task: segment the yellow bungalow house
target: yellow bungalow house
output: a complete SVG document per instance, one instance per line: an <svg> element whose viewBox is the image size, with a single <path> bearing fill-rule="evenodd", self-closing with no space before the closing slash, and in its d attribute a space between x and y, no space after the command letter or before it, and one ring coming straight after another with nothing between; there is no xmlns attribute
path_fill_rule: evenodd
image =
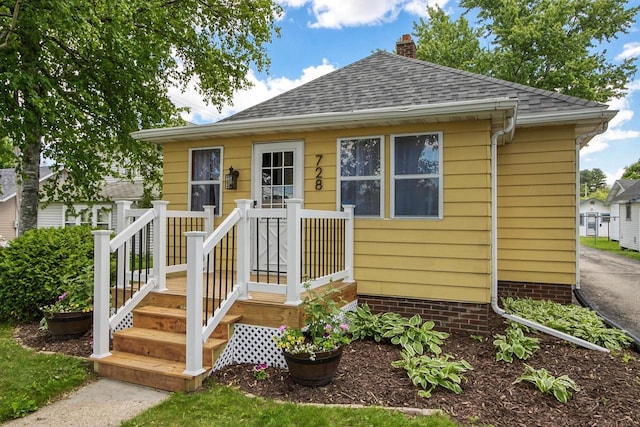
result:
<svg viewBox="0 0 640 427"><path fill-rule="evenodd" d="M602 104L489 78L385 52L377 53L212 125L139 131L135 136L164 146L164 197L175 207L199 210L204 203L217 205L217 215L225 215L235 207L234 199L252 199L260 206L278 206L288 198L303 198L305 208L338 210L342 204L355 204L355 249L354 276L358 283L358 299L378 309L423 314L447 327L463 327L486 320L491 297L493 232L497 222L497 277L500 293L545 297L567 302L577 279L576 221L579 149L602 130L616 113ZM197 181L203 160L215 154L221 173L212 181ZM240 173L236 190L224 190L222 174L231 167Z"/></svg>
<svg viewBox="0 0 640 427"><path fill-rule="evenodd" d="M436 322L438 329L459 329L475 333L486 331L491 310L498 308L500 295L518 295L569 302L578 277L578 217L579 149L604 130L614 114L606 105L478 75L386 52L377 53L213 124L138 131L133 137L161 145L164 153L164 199L172 209L198 212L207 209L221 233L231 229L226 220L242 221L249 209L287 209L287 216L301 217L297 208L336 213L320 221L343 221L338 216L345 205L347 226L317 228L327 247L334 241L343 242L311 263L304 259L289 263L291 253L302 251L297 240L284 237L286 233L266 231L262 238L288 242L287 253L262 254L259 242L230 259L252 273L320 276L308 264L331 264L332 253L343 262L336 270L346 282L357 282L357 303L367 303L376 311L392 311L407 315L417 313ZM413 53L411 38L402 37L397 51ZM107 343L94 347L94 361L107 355ZM199 362L190 364L188 355L186 372L199 373ZM294 305L299 293L287 294L287 302ZM261 220L273 229L276 218ZM241 284L250 280L232 277ZM187 242L186 252L196 250ZM203 265L195 264L195 271L202 271ZM111 242L112 249L123 242Z"/></svg>

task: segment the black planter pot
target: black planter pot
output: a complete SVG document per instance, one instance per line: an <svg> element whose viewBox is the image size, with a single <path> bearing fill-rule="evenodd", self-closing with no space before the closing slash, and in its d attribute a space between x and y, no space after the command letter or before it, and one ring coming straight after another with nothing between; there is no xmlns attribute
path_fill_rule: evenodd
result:
<svg viewBox="0 0 640 427"><path fill-rule="evenodd" d="M342 354L342 347L333 350L324 352L317 352L314 360L311 359L309 354L305 353L297 354L291 354L287 352L283 352L287 364L289 369L289 373L293 381L301 385L313 387L326 385L332 380L337 372L338 367Z"/></svg>
<svg viewBox="0 0 640 427"><path fill-rule="evenodd" d="M93 311L88 312L80 312L54 313L46 317L47 327L52 336L57 339L67 339L80 337L86 333L92 325L93 319Z"/></svg>

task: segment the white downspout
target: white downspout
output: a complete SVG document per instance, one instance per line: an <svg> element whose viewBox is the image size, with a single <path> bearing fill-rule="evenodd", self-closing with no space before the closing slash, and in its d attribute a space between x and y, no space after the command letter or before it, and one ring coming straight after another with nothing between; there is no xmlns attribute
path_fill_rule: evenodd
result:
<svg viewBox="0 0 640 427"><path fill-rule="evenodd" d="M576 280L575 289L580 289L580 221L580 197L581 193L580 178L580 157L579 153L582 144L585 139L590 138L603 133L608 129L608 122L604 122L602 129L589 132L578 136L575 141L576 141Z"/></svg>
<svg viewBox="0 0 640 427"><path fill-rule="evenodd" d="M498 304L498 239L497 232L498 228L497 213L497 189L498 185L497 174L497 144L498 138L514 129L515 125L515 116L510 118L506 127L494 133L491 138L491 264L491 305L494 312L507 319L556 337L568 341L586 348L607 352L610 351L605 348L570 335L566 334L533 321L514 315L506 313Z"/></svg>

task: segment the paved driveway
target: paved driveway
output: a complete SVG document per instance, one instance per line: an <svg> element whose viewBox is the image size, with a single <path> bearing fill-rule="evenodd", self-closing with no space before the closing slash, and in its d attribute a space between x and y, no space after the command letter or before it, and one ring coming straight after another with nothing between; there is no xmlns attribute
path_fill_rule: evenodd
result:
<svg viewBox="0 0 640 427"><path fill-rule="evenodd" d="M625 329L638 340L640 336L640 262L617 255L583 246L581 246L580 265L581 291L582 295L596 311Z"/></svg>

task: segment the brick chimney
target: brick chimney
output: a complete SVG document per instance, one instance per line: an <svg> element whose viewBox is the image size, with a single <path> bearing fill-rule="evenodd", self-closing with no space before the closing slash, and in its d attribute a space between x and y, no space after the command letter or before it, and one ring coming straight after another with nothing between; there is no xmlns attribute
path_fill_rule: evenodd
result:
<svg viewBox="0 0 640 427"><path fill-rule="evenodd" d="M410 34L404 34L396 43L396 53L399 55L411 58L416 58L416 45L412 39Z"/></svg>

